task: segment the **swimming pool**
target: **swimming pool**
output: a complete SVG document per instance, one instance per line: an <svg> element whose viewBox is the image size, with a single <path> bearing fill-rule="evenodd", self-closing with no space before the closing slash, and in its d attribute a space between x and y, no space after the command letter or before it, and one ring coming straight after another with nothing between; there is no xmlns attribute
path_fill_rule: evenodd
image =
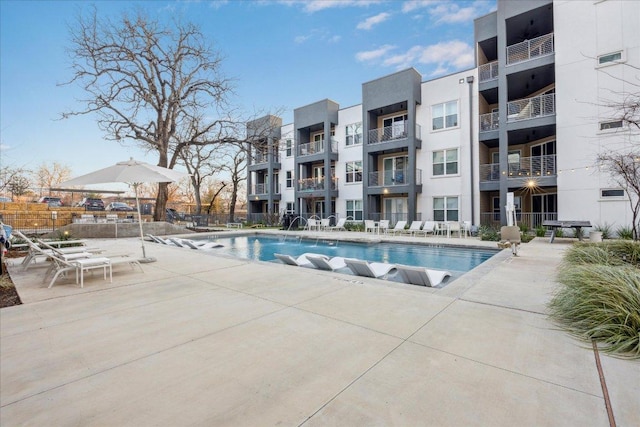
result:
<svg viewBox="0 0 640 427"><path fill-rule="evenodd" d="M411 244L387 243L362 243L317 239L301 239L289 236L244 235L225 238L215 238L215 242L225 245L214 253L221 253L241 258L259 261L279 262L273 253L279 253L291 255L295 257L308 252L327 255L331 257L336 256L366 260L372 262L379 262L410 265L449 271L453 279L469 271L495 255L499 251L491 249L473 248L465 248L449 246L435 246Z"/></svg>

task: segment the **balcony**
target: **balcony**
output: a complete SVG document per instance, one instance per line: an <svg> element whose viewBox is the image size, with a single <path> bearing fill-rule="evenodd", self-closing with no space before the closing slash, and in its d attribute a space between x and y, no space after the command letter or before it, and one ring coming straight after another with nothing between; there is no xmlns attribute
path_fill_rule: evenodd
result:
<svg viewBox="0 0 640 427"><path fill-rule="evenodd" d="M545 155L521 158L519 162L509 163L508 168L508 178L546 177L557 175L556 164L556 155ZM480 165L480 181L484 182L499 181L501 175L499 163L488 164Z"/></svg>
<svg viewBox="0 0 640 427"><path fill-rule="evenodd" d="M268 153L264 152L258 152L253 155L252 160L253 158L252 164L254 165L268 163ZM278 162L280 161L279 156L279 152L275 152L274 154L273 152L273 161L277 163Z"/></svg>
<svg viewBox="0 0 640 427"><path fill-rule="evenodd" d="M479 82L484 82L493 80L497 79L499 74L498 71L498 61L493 61L493 62L482 65L478 67L479 77Z"/></svg>
<svg viewBox="0 0 640 427"><path fill-rule="evenodd" d="M258 195L269 194L269 185L267 184L261 183L263 184L256 184L252 185L251 190L249 194L254 195ZM280 184L276 184L274 190L273 194L280 194Z"/></svg>
<svg viewBox="0 0 640 427"><path fill-rule="evenodd" d="M524 41L507 47L507 65L510 65L533 59L554 53L554 33L550 33L533 39Z"/></svg>
<svg viewBox="0 0 640 427"><path fill-rule="evenodd" d="M507 107L507 121L512 122L547 116L555 114L555 93L545 94L534 97L508 102Z"/></svg>
<svg viewBox="0 0 640 427"><path fill-rule="evenodd" d="M408 169L403 170L383 171L369 172L368 177L368 186L375 187L405 185L410 184L408 173ZM422 169L416 169L416 185L422 185Z"/></svg>
<svg viewBox="0 0 640 427"><path fill-rule="evenodd" d="M499 112L494 112L480 115L479 121L480 125L480 132L487 132L499 129Z"/></svg>
<svg viewBox="0 0 640 427"><path fill-rule="evenodd" d="M300 144L297 148L297 152L298 156L307 156L322 153L325 151L324 145L324 141L312 141L312 142ZM337 139L331 137L331 149L333 153L337 153L338 149Z"/></svg>
<svg viewBox="0 0 640 427"><path fill-rule="evenodd" d="M305 192L321 191L325 189L324 177L319 178L314 178L298 179L298 191ZM338 179L334 176L331 181L331 190L336 190L337 188Z"/></svg>
<svg viewBox="0 0 640 427"><path fill-rule="evenodd" d="M373 129L368 132L368 144L375 144L398 140L407 138L408 132L408 122L404 122L381 128ZM416 124L416 139L421 139L421 129L420 125Z"/></svg>

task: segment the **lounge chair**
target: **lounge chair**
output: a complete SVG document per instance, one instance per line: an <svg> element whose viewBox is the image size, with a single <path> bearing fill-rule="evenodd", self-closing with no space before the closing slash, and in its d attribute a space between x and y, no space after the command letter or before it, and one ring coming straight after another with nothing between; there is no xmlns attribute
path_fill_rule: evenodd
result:
<svg viewBox="0 0 640 427"><path fill-rule="evenodd" d="M380 220L379 223L379 232L386 234L388 233L389 229L389 220Z"/></svg>
<svg viewBox="0 0 640 427"><path fill-rule="evenodd" d="M327 230L330 231L346 231L345 225L346 223L346 218L340 218L337 222L335 226L333 226L327 227Z"/></svg>
<svg viewBox="0 0 640 427"><path fill-rule="evenodd" d="M330 225L330 219L326 218L328 219L323 219L320 221L319 230L324 231L328 230L327 229Z"/></svg>
<svg viewBox="0 0 640 427"><path fill-rule="evenodd" d="M307 222L306 227L305 225L304 230L309 230L309 231L313 230L318 231L320 228L320 226L317 220L315 219L308 219Z"/></svg>
<svg viewBox="0 0 640 427"><path fill-rule="evenodd" d="M418 267L402 265L397 265L396 268L403 281L410 284L432 287L438 286L445 278L452 275L447 271L429 269L422 267Z"/></svg>
<svg viewBox="0 0 640 427"><path fill-rule="evenodd" d="M379 229L378 228L373 220L365 220L364 222L365 232L369 232L370 231L374 233L378 232Z"/></svg>
<svg viewBox="0 0 640 427"><path fill-rule="evenodd" d="M192 249L201 250L223 247L223 245L215 242L197 242L192 240L186 239L182 239L181 242L182 243L184 247L188 247Z"/></svg>
<svg viewBox="0 0 640 427"><path fill-rule="evenodd" d="M407 221L401 220L403 221L399 221L395 224L394 228L389 230L389 234L390 233L394 235L397 233L403 233L405 232L405 228Z"/></svg>
<svg viewBox="0 0 640 427"><path fill-rule="evenodd" d="M412 236L421 231L423 221L412 221L411 225L410 225L409 229L405 230L405 233L412 235Z"/></svg>
<svg viewBox="0 0 640 427"><path fill-rule="evenodd" d="M28 269L32 262L36 263L39 258L47 259L50 255L57 254L67 255L72 254L83 254L82 257L87 257L93 255L91 254L102 252L102 249L93 248L89 248L83 244L83 241L78 241L79 246L63 248L57 248L47 244L45 248L41 247L42 243L35 242L22 233L18 230L13 230L13 234L19 238L25 241L29 249L27 255L22 262L23 269Z"/></svg>
<svg viewBox="0 0 640 427"><path fill-rule="evenodd" d="M433 221L425 221L423 226L421 230L419 232L415 232L415 235L421 234L425 236L425 237L430 234L433 235L435 232L436 223Z"/></svg>
<svg viewBox="0 0 640 427"><path fill-rule="evenodd" d="M301 255L296 258L290 255L284 254L274 253L274 256L284 263L289 265L296 266L301 266L312 267L313 265L307 258L308 255L313 255L315 254L306 253ZM326 255L325 258L329 258ZM323 256L322 254L318 256Z"/></svg>
<svg viewBox="0 0 640 427"><path fill-rule="evenodd" d="M45 275L43 282L47 280L47 278L51 272L55 272L47 288L51 288L57 279L68 272L74 272L75 276L76 284L80 283L80 287L83 288L84 278L84 272L95 269L103 268L103 277L106 281L107 268L109 272L109 281L112 282L112 278L113 266L121 264L129 264L131 267L138 266L142 272L144 272L139 262L136 258L127 255L101 256L69 260L52 254L51 259L53 263L52 266Z"/></svg>
<svg viewBox="0 0 640 427"><path fill-rule="evenodd" d="M333 271L347 267L343 257L335 257L328 259L325 255L310 254L306 255L307 260L311 262L315 267L322 270Z"/></svg>
<svg viewBox="0 0 640 427"><path fill-rule="evenodd" d="M176 246L184 248L186 247L180 239L174 238L168 238L167 240L172 243Z"/></svg>
<svg viewBox="0 0 640 427"><path fill-rule="evenodd" d="M378 278L386 278L390 274L395 273L396 269L395 265L386 263L370 262L363 260L345 258L344 261L347 267L355 274L359 276Z"/></svg>

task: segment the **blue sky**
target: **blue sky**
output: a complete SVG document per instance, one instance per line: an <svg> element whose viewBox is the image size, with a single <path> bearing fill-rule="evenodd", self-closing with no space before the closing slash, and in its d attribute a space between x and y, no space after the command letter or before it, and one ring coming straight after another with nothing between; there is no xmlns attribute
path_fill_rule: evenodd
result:
<svg viewBox="0 0 640 427"><path fill-rule="evenodd" d="M70 61L64 49L69 46L69 27L79 11L88 11L91 4L95 4L100 17L118 18L123 11L131 12L137 7L144 9L149 16L164 21L176 15L197 24L224 57L223 72L235 80L235 94L231 101L248 114L281 110L284 123L292 122L293 109L328 97L344 107L360 104L362 83L408 67L415 67L427 79L473 67L473 19L495 10L495 1L442 1L438 0L388 1L365 0L265 1L100 1L95 3L67 1L12 1L0 0L0 165L36 169L40 164L56 162L69 166L74 177L132 157L157 164L157 155L140 151L132 141L123 145L105 140L92 115L59 120L62 111L81 108L77 101L83 94L77 87L58 85L71 78Z"/></svg>

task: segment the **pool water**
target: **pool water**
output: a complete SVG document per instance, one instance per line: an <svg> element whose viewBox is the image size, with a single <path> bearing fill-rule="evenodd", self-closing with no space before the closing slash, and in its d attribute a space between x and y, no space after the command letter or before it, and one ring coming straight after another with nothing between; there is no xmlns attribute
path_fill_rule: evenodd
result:
<svg viewBox="0 0 640 427"><path fill-rule="evenodd" d="M317 240L300 239L294 236L282 236L278 237L259 235L249 235L224 238L218 238L214 241L225 246L214 252L252 260L279 262L273 253L287 254L295 257L308 252L322 254L332 257L337 256L366 260L372 262L380 262L416 266L449 271L454 278L464 274L495 255L499 251L490 249L451 247L453 246L435 246L411 244L385 243L361 243L319 239Z"/></svg>

